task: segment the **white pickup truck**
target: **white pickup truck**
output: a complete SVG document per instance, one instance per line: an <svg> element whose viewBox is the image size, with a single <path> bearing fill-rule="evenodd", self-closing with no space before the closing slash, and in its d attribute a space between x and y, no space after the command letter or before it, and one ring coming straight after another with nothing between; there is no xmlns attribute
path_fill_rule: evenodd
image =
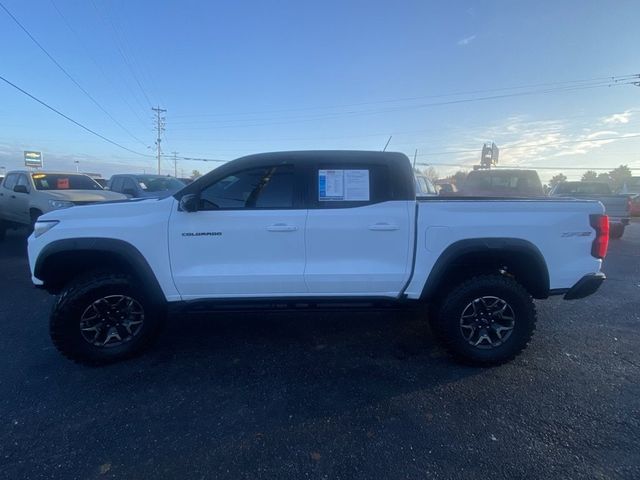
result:
<svg viewBox="0 0 640 480"><path fill-rule="evenodd" d="M608 243L608 220L598 202L563 199L484 199L428 197L416 201L414 176L407 156L397 153L342 151L262 153L230 161L169 197L78 207L44 214L36 224L28 246L33 283L58 296L50 317L50 332L54 345L66 356L81 363L102 364L131 356L152 343L169 311L284 308L309 309L327 306L414 307L425 312L437 337L456 358L475 364L498 364L511 359L526 347L534 331L536 316L533 300L561 294L567 299L581 298L595 292L606 277L599 271Z"/></svg>

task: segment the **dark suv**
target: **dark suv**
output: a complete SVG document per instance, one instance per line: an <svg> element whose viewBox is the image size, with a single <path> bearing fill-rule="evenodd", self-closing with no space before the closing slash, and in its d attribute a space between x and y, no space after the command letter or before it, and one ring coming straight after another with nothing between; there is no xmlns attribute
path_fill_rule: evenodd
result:
<svg viewBox="0 0 640 480"><path fill-rule="evenodd" d="M107 188L112 191L124 194L131 198L147 198L162 197L170 195L183 188L185 185L182 181L170 176L144 174L140 175L134 174L119 174L111 176Z"/></svg>

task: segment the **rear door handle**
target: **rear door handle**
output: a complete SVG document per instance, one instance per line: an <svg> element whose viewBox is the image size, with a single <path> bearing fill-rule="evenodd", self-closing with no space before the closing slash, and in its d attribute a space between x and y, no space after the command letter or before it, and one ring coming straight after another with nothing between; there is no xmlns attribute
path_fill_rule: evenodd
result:
<svg viewBox="0 0 640 480"><path fill-rule="evenodd" d="M298 227L294 225L287 224L281 223L277 223L267 227L267 230L271 232L293 232L298 230Z"/></svg>
<svg viewBox="0 0 640 480"><path fill-rule="evenodd" d="M397 230L399 229L398 225L383 222L379 222L368 226L369 230L376 231L392 231Z"/></svg>

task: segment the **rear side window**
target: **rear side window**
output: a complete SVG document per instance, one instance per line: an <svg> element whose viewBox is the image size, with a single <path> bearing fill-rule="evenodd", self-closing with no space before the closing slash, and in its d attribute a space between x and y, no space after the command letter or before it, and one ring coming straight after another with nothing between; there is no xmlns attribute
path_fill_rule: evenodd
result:
<svg viewBox="0 0 640 480"><path fill-rule="evenodd" d="M310 202L310 207L323 208L345 208L362 206L374 203L379 203L393 199L392 182L389 177L387 165L348 165L342 164L334 165L328 164L319 166L313 171L314 181L314 197Z"/></svg>
<svg viewBox="0 0 640 480"><path fill-rule="evenodd" d="M201 191L200 196L200 210L233 209L288 209L294 206L294 167L290 165L279 166L255 168L235 173L220 180Z"/></svg>
<svg viewBox="0 0 640 480"><path fill-rule="evenodd" d="M18 178L18 174L12 173L13 174L8 174L5 179L3 185L4 188L11 190L15 187Z"/></svg>

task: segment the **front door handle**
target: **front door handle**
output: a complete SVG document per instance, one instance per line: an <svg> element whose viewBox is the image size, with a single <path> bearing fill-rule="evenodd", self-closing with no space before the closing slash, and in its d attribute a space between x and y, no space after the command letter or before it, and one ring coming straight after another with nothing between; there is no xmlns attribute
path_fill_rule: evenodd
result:
<svg viewBox="0 0 640 480"><path fill-rule="evenodd" d="M398 225L383 222L379 222L368 226L369 230L376 231L392 231L397 230L399 229Z"/></svg>
<svg viewBox="0 0 640 480"><path fill-rule="evenodd" d="M294 225L287 224L281 223L277 223L267 227L267 230L271 232L292 232L297 231L298 227Z"/></svg>

